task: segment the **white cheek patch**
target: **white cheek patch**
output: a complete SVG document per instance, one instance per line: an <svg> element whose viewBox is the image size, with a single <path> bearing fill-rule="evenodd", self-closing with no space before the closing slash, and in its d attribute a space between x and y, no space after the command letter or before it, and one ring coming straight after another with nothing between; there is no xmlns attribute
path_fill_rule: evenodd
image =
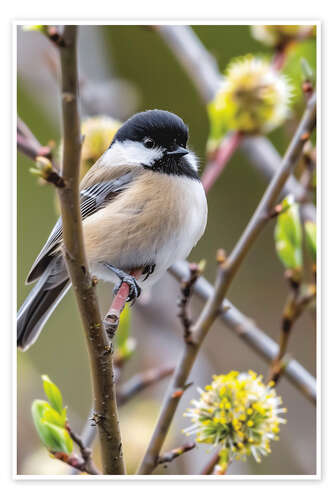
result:
<svg viewBox="0 0 333 500"><path fill-rule="evenodd" d="M163 150L160 148L155 148L149 149L139 142L128 140L121 142L115 142L110 149L105 152L103 156L103 159L108 166L137 165L145 165L149 166L153 164L163 156Z"/></svg>

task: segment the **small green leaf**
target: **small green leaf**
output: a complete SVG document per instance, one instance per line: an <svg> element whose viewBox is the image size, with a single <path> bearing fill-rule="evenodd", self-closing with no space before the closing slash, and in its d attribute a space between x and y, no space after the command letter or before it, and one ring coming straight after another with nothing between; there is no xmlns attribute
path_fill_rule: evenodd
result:
<svg viewBox="0 0 333 500"><path fill-rule="evenodd" d="M298 204L294 202L292 197L288 196L282 203L282 213L278 216L274 234L277 253L282 263L286 269L299 270L301 269L303 264L302 249L302 230L299 213L299 208Z"/></svg>
<svg viewBox="0 0 333 500"><path fill-rule="evenodd" d="M130 337L131 325L131 310L127 304L121 314L119 325L117 333L117 354L123 359L129 359L135 350L136 344L135 339Z"/></svg>
<svg viewBox="0 0 333 500"><path fill-rule="evenodd" d="M70 454L73 448L73 443L67 430L63 427L55 424L56 419L55 414L60 418L56 411L50 406L48 402L40 400L35 400L32 404L32 416L37 431L42 442L49 450L54 452L58 451Z"/></svg>
<svg viewBox="0 0 333 500"><path fill-rule="evenodd" d="M66 413L64 414L60 414L50 406L49 408L45 408L43 415L43 419L48 422L55 425L62 427L65 427L66 421Z"/></svg>
<svg viewBox="0 0 333 500"><path fill-rule="evenodd" d="M62 413L63 407L63 402L61 393L58 387L51 381L47 375L42 375L43 385L45 393L52 407L60 414Z"/></svg>
<svg viewBox="0 0 333 500"><path fill-rule="evenodd" d="M305 227L306 245L311 257L314 262L316 261L316 225L314 222L310 221L306 221L304 227Z"/></svg>
<svg viewBox="0 0 333 500"><path fill-rule="evenodd" d="M57 452L62 452L67 454L71 454L73 447L73 442L67 430L63 428L43 420L42 419L41 425L46 436L47 432L47 442L44 443L50 451Z"/></svg>

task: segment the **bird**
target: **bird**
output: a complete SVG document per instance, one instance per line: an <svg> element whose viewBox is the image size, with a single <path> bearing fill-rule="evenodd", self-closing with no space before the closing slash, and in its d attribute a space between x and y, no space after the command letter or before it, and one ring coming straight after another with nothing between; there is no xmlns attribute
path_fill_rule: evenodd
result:
<svg viewBox="0 0 333 500"><path fill-rule="evenodd" d="M158 281L173 263L187 257L204 233L207 221L207 202L205 192L199 177L197 156L187 147L189 131L183 120L177 115L165 110L152 109L140 112L129 118L118 130L109 147L89 170L80 183L80 207L83 230L83 239L90 272L98 279L115 284L115 294L124 281L129 287L128 301L133 303L140 294L142 288L149 287ZM36 341L49 317L71 286L64 258L62 220L60 216L25 280L27 284L37 281L17 313L17 347L25 351Z"/></svg>

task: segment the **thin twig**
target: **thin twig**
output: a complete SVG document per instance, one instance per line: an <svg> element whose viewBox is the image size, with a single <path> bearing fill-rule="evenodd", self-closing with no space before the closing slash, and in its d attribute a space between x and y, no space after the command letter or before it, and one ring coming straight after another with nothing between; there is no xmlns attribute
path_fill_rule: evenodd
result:
<svg viewBox="0 0 333 500"><path fill-rule="evenodd" d="M158 465L172 462L174 459L195 448L196 447L196 443L192 442L194 443L189 443L185 444L180 447L171 450L171 451L163 453L163 454L158 457L156 462L156 466Z"/></svg>
<svg viewBox="0 0 333 500"><path fill-rule="evenodd" d="M216 465L219 460L220 456L219 455L219 451L218 451L213 454L213 455L209 460L202 470L201 469L200 475L211 475Z"/></svg>
<svg viewBox="0 0 333 500"><path fill-rule="evenodd" d="M219 320L233 332L240 340L246 344L268 362L272 362L277 355L279 349L278 344L271 339L268 335L257 327L253 320L247 317L234 306L228 299L224 299L223 303L220 307L219 312ZM298 390L313 403L316 404L316 380L303 366L294 359L290 358L285 368L284 375L294 386ZM195 284L193 289L193 293L203 300L208 301L214 293L213 287L204 277L200 277ZM169 271L179 281L187 278L189 274L187 262L176 262Z"/></svg>
<svg viewBox="0 0 333 500"><path fill-rule="evenodd" d="M52 151L49 146L42 146L26 124L18 117L17 124L17 150L28 157L35 162L36 168L31 171L37 174L46 181L59 188L63 188L65 185L63 178L59 174L60 169L53 158Z"/></svg>
<svg viewBox="0 0 333 500"><path fill-rule="evenodd" d="M72 439L79 447L83 462L82 467L87 473L94 475L99 475L100 473L93 463L92 458L92 450L85 445L81 437L76 434L70 427L68 423L66 427ZM83 469L78 469L81 470Z"/></svg>
<svg viewBox="0 0 333 500"><path fill-rule="evenodd" d="M233 132L226 136L226 137L218 148L214 155L214 157L206 166L201 179L203 185L206 192L208 192L222 172L231 157L238 147L239 147L244 136L241 132Z"/></svg>
<svg viewBox="0 0 333 500"><path fill-rule="evenodd" d="M291 332L294 325L297 320L306 309L310 303L314 301L316 296L316 287L313 285L309 285L306 292L300 294L298 289L292 288L283 310L281 324L281 328L279 346L279 350L276 356L272 361L269 372L268 381L272 381L277 384L285 368L284 358L285 358L287 352L287 348Z"/></svg>
<svg viewBox="0 0 333 500"><path fill-rule="evenodd" d="M305 144L303 158L302 157L303 162L303 171L300 178L300 183L304 188L306 195L312 194L314 190L313 181L313 176L316 166L316 149L312 145L310 141ZM297 200L302 202L304 200Z"/></svg>
<svg viewBox="0 0 333 500"><path fill-rule="evenodd" d="M26 124L23 121L23 120L18 117L17 118L17 135L29 140L30 144L38 151L41 146L41 145L37 139Z"/></svg>
<svg viewBox="0 0 333 500"><path fill-rule="evenodd" d="M116 400L116 395L113 370L112 353L106 350L109 342L103 326L94 284L89 272L84 248L79 198L79 179L81 140L80 123L78 109L77 35L77 26L65 25L63 36L66 45L60 49L62 88L63 136L63 156L62 175L66 184L65 188L57 190L59 196L63 223L64 247L64 254L78 304L87 341L93 383L95 416L99 431L103 469L103 474L124 474L124 466Z"/></svg>
<svg viewBox="0 0 333 500"><path fill-rule="evenodd" d="M194 263L189 264L190 275L188 279L181 281L181 297L178 303L179 309L178 315L181 321L183 328L184 334L184 338L185 342L191 342L191 329L192 321L190 317L189 304L192 293L193 288L195 284L201 273L199 265Z"/></svg>
<svg viewBox="0 0 333 500"><path fill-rule="evenodd" d="M274 70L279 71L282 69L285 64L287 57L288 51L291 43L294 43L290 40L286 40L285 42L279 45L276 49L272 62L272 66Z"/></svg>
<svg viewBox="0 0 333 500"><path fill-rule="evenodd" d="M165 398L157 424L145 455L137 474L150 474L153 469L156 458L159 454L180 399L171 398L175 389L184 387L187 379L203 341L219 313L221 304L243 260L256 239L269 220L269 216L285 183L297 164L303 149L304 144L315 126L316 112L316 100L314 95L311 99L285 155L279 169L266 190L255 212L232 252L224 264L220 265L218 270L214 288L214 294L206 304L192 330L194 344L185 344L184 350Z"/></svg>
<svg viewBox="0 0 333 500"><path fill-rule="evenodd" d="M127 381L128 382L123 383L117 392L117 400L119 405L121 406L125 404L136 395L148 387L165 378L171 375L174 371L174 367L163 367L161 368L153 368L137 374Z"/></svg>
<svg viewBox="0 0 333 500"><path fill-rule="evenodd" d="M240 150L245 154L247 158L252 164L258 170L269 180L275 175L281 162L281 157L271 142L265 137L256 137L252 138L244 138L240 146ZM297 179L292 174L288 179L284 187L281 192L283 198L284 197L291 193L294 195L296 201L301 203L301 214L303 219L306 220L316 221L316 209L309 199L308 193Z"/></svg>
<svg viewBox="0 0 333 500"><path fill-rule="evenodd" d="M69 455L63 452L51 452L51 455L55 458L65 463L77 471L87 473L93 475L98 475L99 473L96 469L87 467L87 465L85 461L73 454Z"/></svg>
<svg viewBox="0 0 333 500"><path fill-rule="evenodd" d="M147 388L169 376L174 372L174 367L165 366L160 368L152 368L136 374L118 388L117 389L117 402L119 407L124 405L138 394ZM81 441L86 448L91 446L93 444L96 434L96 424L93 425L94 420L93 416L94 412L92 409L82 432ZM75 470L73 472L75 475Z"/></svg>

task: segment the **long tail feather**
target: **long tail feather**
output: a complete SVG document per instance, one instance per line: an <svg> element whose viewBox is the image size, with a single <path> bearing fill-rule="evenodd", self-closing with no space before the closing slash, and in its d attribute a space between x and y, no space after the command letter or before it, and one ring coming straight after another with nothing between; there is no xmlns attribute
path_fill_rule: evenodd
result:
<svg viewBox="0 0 333 500"><path fill-rule="evenodd" d="M40 279L32 290L19 310L17 317L17 346L24 351L30 347L37 339L44 325L55 308L67 292L71 285L68 278L57 285L50 288L46 272Z"/></svg>

